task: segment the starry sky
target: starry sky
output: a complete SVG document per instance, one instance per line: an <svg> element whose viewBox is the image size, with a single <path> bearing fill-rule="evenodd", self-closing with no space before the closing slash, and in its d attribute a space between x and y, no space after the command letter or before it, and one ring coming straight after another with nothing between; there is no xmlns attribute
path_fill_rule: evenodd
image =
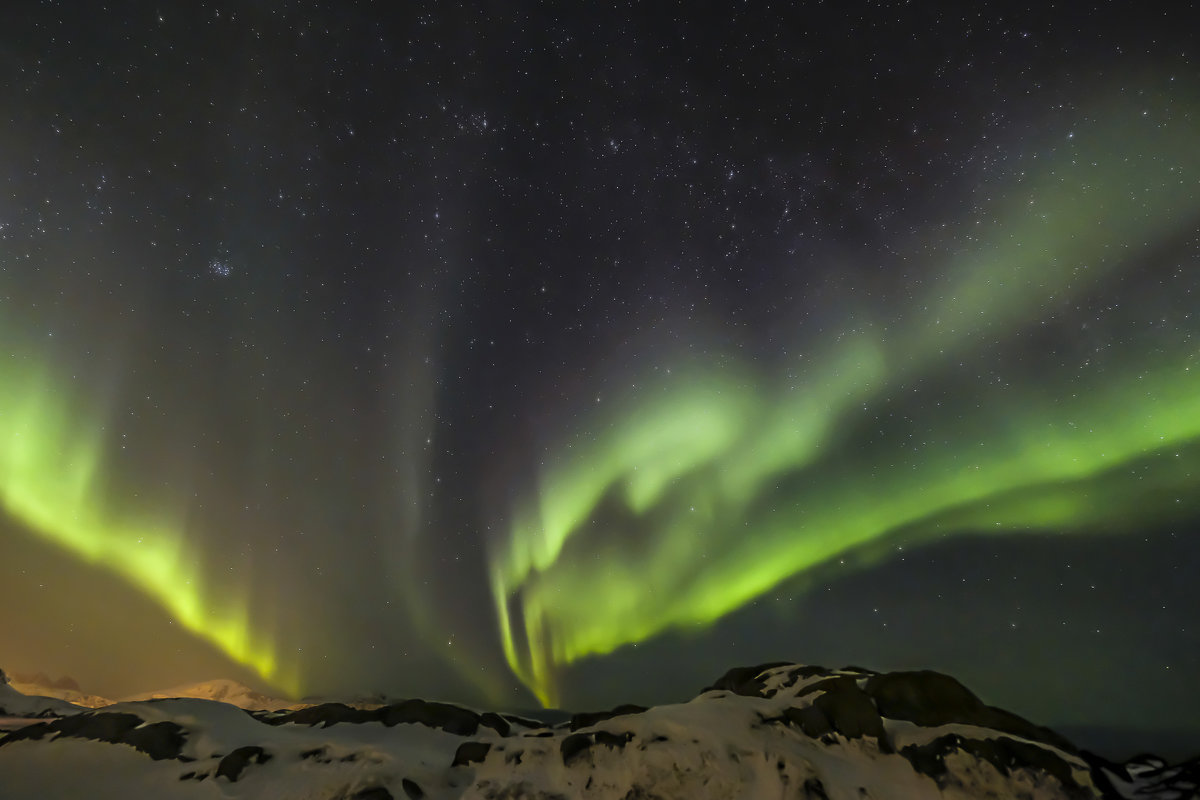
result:
<svg viewBox="0 0 1200 800"><path fill-rule="evenodd" d="M91 691L113 695L221 676L287 695L393 693L512 708L685 700L732 665L772 660L950 671L990 701L1046 723L1195 730L1200 660L1200 317L1200 45L1192 12L1103 3L1088 11L982 4L401 3L22 3L7 17L0 52L0 665L72 676Z"/></svg>

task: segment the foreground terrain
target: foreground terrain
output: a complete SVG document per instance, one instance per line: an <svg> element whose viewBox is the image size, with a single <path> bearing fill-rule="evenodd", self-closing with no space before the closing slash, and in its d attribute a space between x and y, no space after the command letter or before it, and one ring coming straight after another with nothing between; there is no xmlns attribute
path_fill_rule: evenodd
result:
<svg viewBox="0 0 1200 800"><path fill-rule="evenodd" d="M1171 767L1149 755L1120 766L1080 750L1053 732L983 703L953 678L933 672L877 673L856 668L834 669L786 663L733 669L688 703L650 708L623 706L608 712L578 714L556 727L520 717L413 699L369 709L331 703L289 710L247 711L229 703L203 699L148 699L86 710L58 699L23 695L10 685L0 685L0 711L11 731L0 735L0 796L6 798L288 798L384 800L388 798L596 799L643 800L678 798L807 798L814 800L924 798L1196 798L1200 760Z"/></svg>

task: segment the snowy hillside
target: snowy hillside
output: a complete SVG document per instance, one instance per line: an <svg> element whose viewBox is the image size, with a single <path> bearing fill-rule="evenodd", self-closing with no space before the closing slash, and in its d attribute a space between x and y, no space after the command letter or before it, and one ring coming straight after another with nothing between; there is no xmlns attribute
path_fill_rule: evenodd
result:
<svg viewBox="0 0 1200 800"><path fill-rule="evenodd" d="M246 710L277 710L293 707L296 703L262 694L239 682L226 679L219 679L180 686L174 688L139 694L124 698L122 702L175 698L185 698L213 700L233 705Z"/></svg>
<svg viewBox="0 0 1200 800"><path fill-rule="evenodd" d="M213 700L183 699L131 702L25 727L0 739L0 784L7 799L60 797L285 798L384 800L388 798L596 799L807 798L811 800L863 800L867 798L1194 798L1195 763L1172 768L1147 758L1125 768L1084 754L1052 732L985 704L950 677L930 672L887 673L780 664L732 670L689 703L578 715L555 728L517 717L416 700L366 710L333 703L285 712L248 712Z"/></svg>
<svg viewBox="0 0 1200 800"><path fill-rule="evenodd" d="M38 673L31 675L9 674L11 687L25 695L37 695L64 700L74 705L90 708L97 708L109 705L114 701L104 697L83 692L77 683L69 678L51 679L42 673Z"/></svg>
<svg viewBox="0 0 1200 800"><path fill-rule="evenodd" d="M85 708L54 697L24 694L11 684L0 681L0 717L37 717L70 715L86 710Z"/></svg>

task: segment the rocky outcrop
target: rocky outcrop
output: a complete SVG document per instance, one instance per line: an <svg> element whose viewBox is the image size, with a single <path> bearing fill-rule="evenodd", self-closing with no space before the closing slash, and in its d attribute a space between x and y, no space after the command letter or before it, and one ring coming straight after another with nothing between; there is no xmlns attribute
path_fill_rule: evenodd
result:
<svg viewBox="0 0 1200 800"><path fill-rule="evenodd" d="M601 722L620 716L639 714L647 710L644 706L629 704L624 704L607 711L578 713L572 716L568 723L569 730L576 731L582 728L593 726Z"/></svg>
<svg viewBox="0 0 1200 800"><path fill-rule="evenodd" d="M165 721L147 723L140 717L131 713L103 712L90 712L32 725L17 730L0 739L0 747L19 741L67 738L81 739L128 745L156 760L179 759L185 739L184 728L175 722Z"/></svg>
<svg viewBox="0 0 1200 800"><path fill-rule="evenodd" d="M339 703L326 703L292 711L272 713L255 713L254 717L269 725L296 724L327 727L337 724L360 724L368 722L380 722L388 728L401 724L417 724L439 729L458 736L474 736L481 726L489 728L501 736L507 736L511 728L510 722L500 715L492 712L479 713L451 704L413 699L372 709L356 708Z"/></svg>
<svg viewBox="0 0 1200 800"><path fill-rule="evenodd" d="M954 723L978 725L1051 745L1070 752L1076 752L1072 744L1049 729L1035 725L1009 712L986 705L953 677L931 671L899 672L873 675L865 681L864 689L871 697L882 716L894 719L905 720L927 727Z"/></svg>

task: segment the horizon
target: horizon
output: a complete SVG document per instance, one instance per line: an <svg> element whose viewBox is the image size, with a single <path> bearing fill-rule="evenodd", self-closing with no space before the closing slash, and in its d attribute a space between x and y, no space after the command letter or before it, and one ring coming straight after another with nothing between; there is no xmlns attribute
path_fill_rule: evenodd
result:
<svg viewBox="0 0 1200 800"><path fill-rule="evenodd" d="M1065 737L1076 746L1119 764L1149 755L1163 759L1167 764L1177 764L1200 757L1200 725L1189 728L1159 729L1151 727L1054 724L1045 720L1029 719L1032 723L1045 727ZM378 695L370 694L363 696L312 696L291 701L291 708L328 703L388 705L415 699L445 703L479 711L489 711L530 719L552 726L564 726L577 715L605 711L609 708L570 709L535 707L482 708L458 702L450 698ZM210 699L200 694L170 694L178 690L196 690L212 684L228 683L256 694L264 694L252 686L227 678L213 678L204 680L136 692L119 698L106 698L112 705L150 700L195 697ZM11 685L18 683L36 688L40 684L26 679L40 676L3 671ZM698 691L687 699L648 704L648 707L686 703L704 692ZM43 674L50 682L41 688L56 688L55 683L74 680L65 675L55 680ZM234 704L245 710L261 710L267 707ZM86 686L75 691L90 695ZM287 700L267 695L267 700ZM227 699L212 699L216 702L229 703ZM100 705L95 710L106 709L108 705Z"/></svg>

